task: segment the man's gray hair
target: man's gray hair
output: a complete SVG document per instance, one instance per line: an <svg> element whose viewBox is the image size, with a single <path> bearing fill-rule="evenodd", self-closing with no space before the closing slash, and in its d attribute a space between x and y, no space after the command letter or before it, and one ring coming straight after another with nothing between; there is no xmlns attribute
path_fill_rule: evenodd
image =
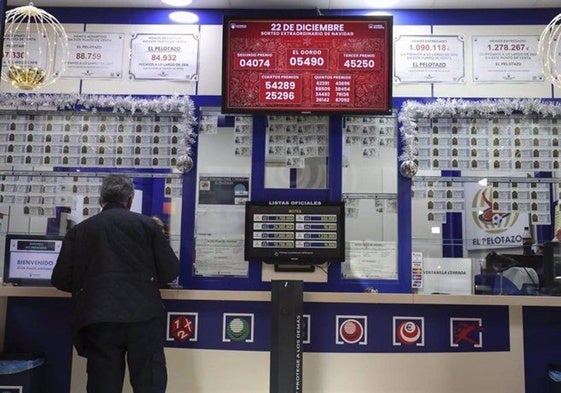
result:
<svg viewBox="0 0 561 393"><path fill-rule="evenodd" d="M126 203L128 199L134 197L134 185L132 179L124 175L111 174L106 176L103 180L100 192L100 204L103 205L110 202L121 203Z"/></svg>

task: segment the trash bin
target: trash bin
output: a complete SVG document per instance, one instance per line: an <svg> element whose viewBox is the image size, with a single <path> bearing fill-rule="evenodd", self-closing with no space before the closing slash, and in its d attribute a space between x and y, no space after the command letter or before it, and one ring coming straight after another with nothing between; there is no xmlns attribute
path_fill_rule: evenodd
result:
<svg viewBox="0 0 561 393"><path fill-rule="evenodd" d="M41 393L42 389L42 376L44 359L40 354L26 353L0 353L0 393Z"/></svg>
<svg viewBox="0 0 561 393"><path fill-rule="evenodd" d="M548 393L561 393L561 364L551 363L548 366L548 377L547 379Z"/></svg>

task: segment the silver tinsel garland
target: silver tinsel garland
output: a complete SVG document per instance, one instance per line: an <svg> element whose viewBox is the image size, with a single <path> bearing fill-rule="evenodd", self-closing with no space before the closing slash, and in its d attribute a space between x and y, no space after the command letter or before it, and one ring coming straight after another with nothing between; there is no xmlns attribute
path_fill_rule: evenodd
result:
<svg viewBox="0 0 561 393"><path fill-rule="evenodd" d="M188 96L160 96L153 98L141 98L130 96L63 94L21 94L3 93L0 96L0 108L5 108L27 110L42 110L50 109L57 110L88 111L95 113L99 111L110 111L114 113L132 114L139 113L144 115L166 113L178 113L180 117L178 128L182 138L181 142L182 150L177 161L177 169L182 172L188 172L194 164L191 158L191 146L195 140L195 134L194 127L196 123L194 115L194 103Z"/></svg>
<svg viewBox="0 0 561 393"><path fill-rule="evenodd" d="M417 144L415 140L417 133L417 119L424 118L459 117L469 118L473 117L477 118L501 115L506 116L517 113L527 116L551 117L561 117L561 104L554 102L548 102L537 99L490 99L480 100L448 99L439 98L432 102L424 103L412 100L404 102L397 118L401 124L400 129L403 149L399 157L401 163L400 172L403 176L413 177L417 169L415 162L417 154Z"/></svg>

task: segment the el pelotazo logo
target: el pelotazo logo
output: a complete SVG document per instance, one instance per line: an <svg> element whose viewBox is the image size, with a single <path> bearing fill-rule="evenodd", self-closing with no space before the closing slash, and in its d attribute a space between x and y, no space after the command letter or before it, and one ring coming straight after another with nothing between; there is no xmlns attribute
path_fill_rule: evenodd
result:
<svg viewBox="0 0 561 393"><path fill-rule="evenodd" d="M488 233L497 234L502 233L517 222L519 215L518 213L502 212L497 209L493 202L493 187L486 187L476 192L472 202L472 218L476 226Z"/></svg>

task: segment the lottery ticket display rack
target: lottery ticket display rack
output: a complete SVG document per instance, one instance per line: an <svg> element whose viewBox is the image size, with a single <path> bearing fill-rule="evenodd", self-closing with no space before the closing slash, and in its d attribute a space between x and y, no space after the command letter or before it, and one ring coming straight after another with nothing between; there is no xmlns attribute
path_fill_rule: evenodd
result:
<svg viewBox="0 0 561 393"><path fill-rule="evenodd" d="M109 172L125 172L135 177L166 178L161 192L164 197L181 196L181 176L174 170L180 158L185 152L185 113L177 112L132 111L58 110L49 106L35 105L19 105L0 107L0 203L22 210L24 216L44 218L54 217L60 207L81 206L81 215L85 218L99 212L98 195L102 177ZM11 229L3 226L7 232Z"/></svg>

